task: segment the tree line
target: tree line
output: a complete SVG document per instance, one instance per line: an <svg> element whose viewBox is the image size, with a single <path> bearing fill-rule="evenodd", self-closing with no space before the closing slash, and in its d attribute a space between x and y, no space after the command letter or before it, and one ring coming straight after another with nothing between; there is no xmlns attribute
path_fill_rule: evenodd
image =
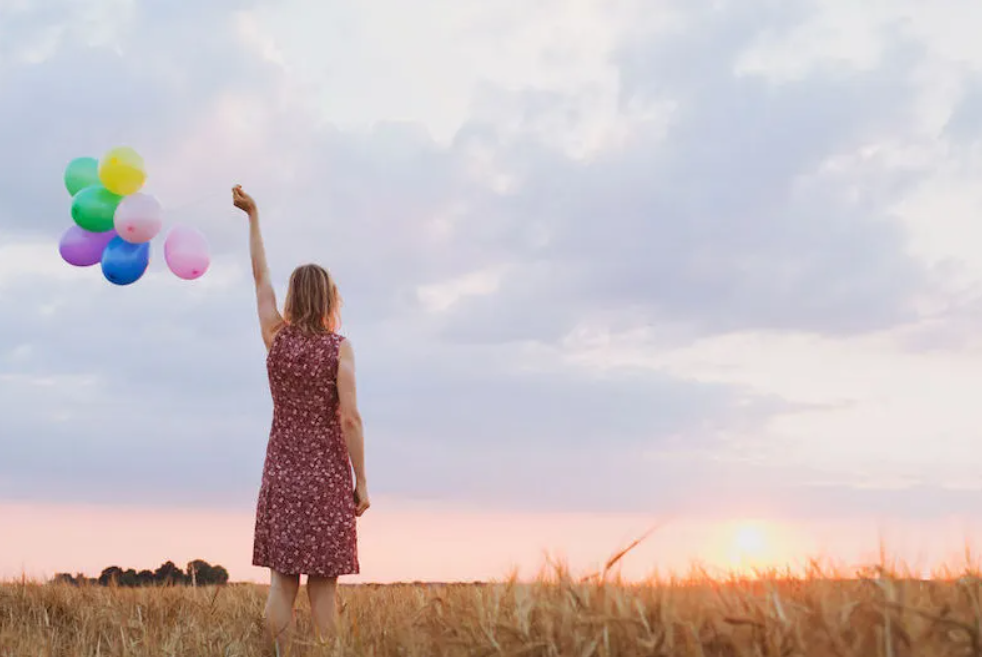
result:
<svg viewBox="0 0 982 657"><path fill-rule="evenodd" d="M205 561L199 559L188 562L186 570L182 570L171 561L166 562L153 571L147 570L123 569L117 566L111 566L104 569L98 578L89 578L82 574L59 573L54 576L53 581L77 586L88 585L135 587L162 585L225 585L229 579L228 571L220 565L212 565Z"/></svg>

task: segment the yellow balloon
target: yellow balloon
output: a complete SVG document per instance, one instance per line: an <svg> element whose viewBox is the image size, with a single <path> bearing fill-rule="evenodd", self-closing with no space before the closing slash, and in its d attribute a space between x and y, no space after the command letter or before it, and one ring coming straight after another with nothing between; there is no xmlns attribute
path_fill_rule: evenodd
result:
<svg viewBox="0 0 982 657"><path fill-rule="evenodd" d="M128 147L119 147L111 150L101 159L99 166L99 177L103 185L110 191L121 196L126 196L138 192L143 186L147 177L143 159L136 151Z"/></svg>

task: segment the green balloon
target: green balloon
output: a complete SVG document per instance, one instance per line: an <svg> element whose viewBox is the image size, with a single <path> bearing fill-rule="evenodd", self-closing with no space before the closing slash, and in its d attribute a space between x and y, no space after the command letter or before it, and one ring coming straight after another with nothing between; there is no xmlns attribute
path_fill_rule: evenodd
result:
<svg viewBox="0 0 982 657"><path fill-rule="evenodd" d="M117 207L123 197L114 194L101 185L92 185L81 190L74 196L71 210L73 219L80 228L92 232L105 232L114 228L114 215Z"/></svg>
<svg viewBox="0 0 982 657"><path fill-rule="evenodd" d="M68 165L64 173L64 183L70 195L75 196L78 192L87 187L101 184L98 171L99 163L97 159L90 157L80 157L72 160Z"/></svg>

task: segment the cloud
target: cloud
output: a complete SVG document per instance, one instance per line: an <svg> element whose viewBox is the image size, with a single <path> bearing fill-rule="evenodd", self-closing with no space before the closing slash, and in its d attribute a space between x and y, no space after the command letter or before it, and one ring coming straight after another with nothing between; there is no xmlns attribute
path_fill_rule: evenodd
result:
<svg viewBox="0 0 982 657"><path fill-rule="evenodd" d="M293 258L328 259L348 283L351 298L371 306L373 320L415 301L419 289L504 263L511 265L496 293L458 303L448 319L448 336L479 339L557 338L593 312L653 321L688 322L701 332L751 328L815 329L850 333L911 319L910 297L922 286L924 274L903 250L903 236L876 198L852 198L850 178L820 170L827 160L901 124L911 96L905 59L887 69L809 77L805 82L772 86L754 77L733 77L733 61L768 24L734 11L695 16L700 29L620 49L622 103L646 106L663 101L678 105L665 135L661 119L638 123L631 146L582 162L540 141L540 127L585 102L579 93L520 91L516 104L527 130L511 141L498 125L467 124L449 149L441 147L410 123L380 123L367 138L317 127L302 110L259 99L262 90L283 91L284 84L249 75L253 67L271 77L273 67L226 27L198 73L160 91L159 112L133 111L156 128L158 115L186 117L172 128L162 123L157 159L175 159L172 136L192 124L188 116L206 115L211 133L253 106L254 153L272 156L272 161L249 166L255 179L271 174L279 188L261 196L272 210L269 242L275 254L288 251ZM464 174L476 148L489 147L518 182L515 193L500 195ZM218 157L201 177L218 190L236 176L218 182L215 171L229 172L243 153L219 154L227 140L199 142L198 156ZM28 208L49 168L6 177L20 192L11 201ZM880 187L903 184L909 173L891 171L870 180ZM218 233L217 248L234 246L227 219ZM686 61L701 75L675 76L675 61ZM195 173L204 168L182 147L186 165ZM126 88L137 101L145 95L140 86ZM94 123L97 108L79 118ZM501 92L487 103L510 102ZM261 192L276 189L269 181L259 183ZM63 215L52 202L45 215ZM548 297L555 301L544 309L536 301ZM303 247L292 235L304 233Z"/></svg>
<svg viewBox="0 0 982 657"><path fill-rule="evenodd" d="M982 79L973 75L972 82L965 87L963 94L953 111L945 127L945 134L954 146L961 145L968 146L976 144L982 135L982 119L979 114L982 110Z"/></svg>
<svg viewBox="0 0 982 657"><path fill-rule="evenodd" d="M926 176L932 160L891 161L896 144L920 138L918 68L925 53L906 36L885 31L882 56L821 65L809 62L782 74L747 58L770 34L788 34L815 19L814 6L721 3L673 4L655 18L644 3L551 3L524 23L527 5L432 2L453 14L439 26L420 9L402 17L424 31L393 35L386 13L327 5L220 2L193 10L166 3L73 5L53 14L25 5L10 23L0 13L0 138L8 154L0 166L0 496L244 504L256 487L270 413L241 217L229 207L228 186L241 181L258 197L273 270L281 284L293 265L312 260L329 264L345 295L345 327L357 348L368 429L370 476L378 493L464 497L495 505L602 509L709 509L722 498L752 506L777 495L820 510L833 508L863 477L837 480L828 496L813 489L830 475L826 469L758 463L754 436L773 437L773 424L791 415L834 413L827 398L796 398L794 382L756 388L758 372L739 362L739 375L706 377L659 351L740 333L819 334L835 342L916 320L918 298L936 289L937 273L907 247L908 225L894 217L901 194ZM151 190L164 201L169 220L202 226L212 243L216 263L206 279L189 285L168 275L157 250L149 275L130 289L110 288L95 271L74 271L59 261L54 244L70 218L60 175L68 159L119 143L134 143L151 163ZM635 331L651 325L657 335L656 362L571 366L579 331ZM351 53L310 29L350 24ZM340 22L303 20L300 8Z"/></svg>
<svg viewBox="0 0 982 657"><path fill-rule="evenodd" d="M571 161L548 149L520 140L509 153L512 162L521 162L525 172L518 191L500 200L498 211L512 229L512 244L527 244L525 260L503 279L497 296L476 297L457 305L448 329L454 337L556 339L592 313L629 314L632 322L687 322L700 334L749 329L811 330L836 334L864 332L914 320L913 298L927 286L929 273L906 252L903 228L891 219L891 205L899 191L924 169L882 168L862 173L836 171L835 160L910 129L916 49L900 46L879 66L869 70L839 69L817 72L799 81L772 83L757 75L734 75L734 62L756 36L776 26L748 10L732 9L698 21L698 29L670 38L644 40L624 49L620 57L622 105L670 102L675 105L667 131L659 120L638 124L629 145L586 162ZM528 124L563 108L562 100L521 92ZM540 226L548 237L535 246L521 227ZM542 297L555 300L547 309L536 303Z"/></svg>
<svg viewBox="0 0 982 657"><path fill-rule="evenodd" d="M112 501L125 489L127 498L155 504L178 500L240 505L251 498L261 466L271 409L264 378L263 355L247 280L235 280L213 292L189 293L186 286L161 272L151 274L137 287L118 289L100 285L94 271L92 277L45 281L49 292L40 300L31 284L6 289L0 336L9 349L0 356L0 413L5 456L0 467L0 489L5 496ZM592 468L598 483L616 476L619 485L604 492L602 504L612 508L651 477L636 459L649 449L712 449L721 433L758 424L784 406L779 399L746 394L737 386L695 384L645 371L593 377L562 363L553 353L510 346L457 347L435 343L425 330L408 325L396 331L382 324L354 336L360 371L360 397L368 425L368 456L378 492L416 496L442 493L493 504L495 491L513 488L538 471L534 485L547 488L541 503L597 506L596 485L584 486L579 477L585 467ZM512 459L524 463L521 468L502 470Z"/></svg>
<svg viewBox="0 0 982 657"><path fill-rule="evenodd" d="M806 334L748 333L713 337L682 347L665 347L643 333L606 336L606 340L584 340L570 348L571 360L586 369L648 368L690 381L741 386L751 398L779 395L789 406L779 409L762 424L744 430L734 429L728 442L716 446L714 456L743 474L747 463L778 469L807 470L809 475L798 479L800 484L881 487L886 482L914 487L979 489L979 461L972 446L979 441L979 414L971 399L979 384L979 343L977 339L951 350L913 350L908 347L909 336L919 334L920 325L845 340Z"/></svg>
<svg viewBox="0 0 982 657"><path fill-rule="evenodd" d="M4 25L2 35L12 43L12 49L30 44L39 31L55 31L59 36L43 56L27 62L12 56L0 69L0 82L5 90L0 108L0 136L10 154L0 166L0 206L4 230L49 234L64 225L69 200L61 184L61 173L69 160L82 154L98 157L113 144L134 144L151 162L159 161L175 142L181 142L203 114L207 114L227 96L271 90L273 66L241 46L235 16L228 8L240 3L219 2L201 8L191 17L176 13L164 3L152 2L131 5L105 1L81 5L69 3L48 13L43 7L27 8L19 14L24 27L18 30L17 23ZM200 163L211 155L206 147L195 154ZM99 26L102 37L93 41L90 26ZM194 47L173 47L178 43L193 43ZM151 191L157 184L151 167Z"/></svg>

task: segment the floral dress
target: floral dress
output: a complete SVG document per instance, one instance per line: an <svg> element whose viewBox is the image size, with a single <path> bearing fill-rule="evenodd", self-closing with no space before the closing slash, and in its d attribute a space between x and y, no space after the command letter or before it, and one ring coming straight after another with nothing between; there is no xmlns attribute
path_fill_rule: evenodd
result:
<svg viewBox="0 0 982 657"><path fill-rule="evenodd" d="M267 567L283 574L303 574L328 577L359 573L353 479L347 448L340 425L337 380L340 346L345 338L335 333L305 334L295 327L285 326L276 335L267 356L267 369L274 410L256 511L253 557L253 565Z"/></svg>

